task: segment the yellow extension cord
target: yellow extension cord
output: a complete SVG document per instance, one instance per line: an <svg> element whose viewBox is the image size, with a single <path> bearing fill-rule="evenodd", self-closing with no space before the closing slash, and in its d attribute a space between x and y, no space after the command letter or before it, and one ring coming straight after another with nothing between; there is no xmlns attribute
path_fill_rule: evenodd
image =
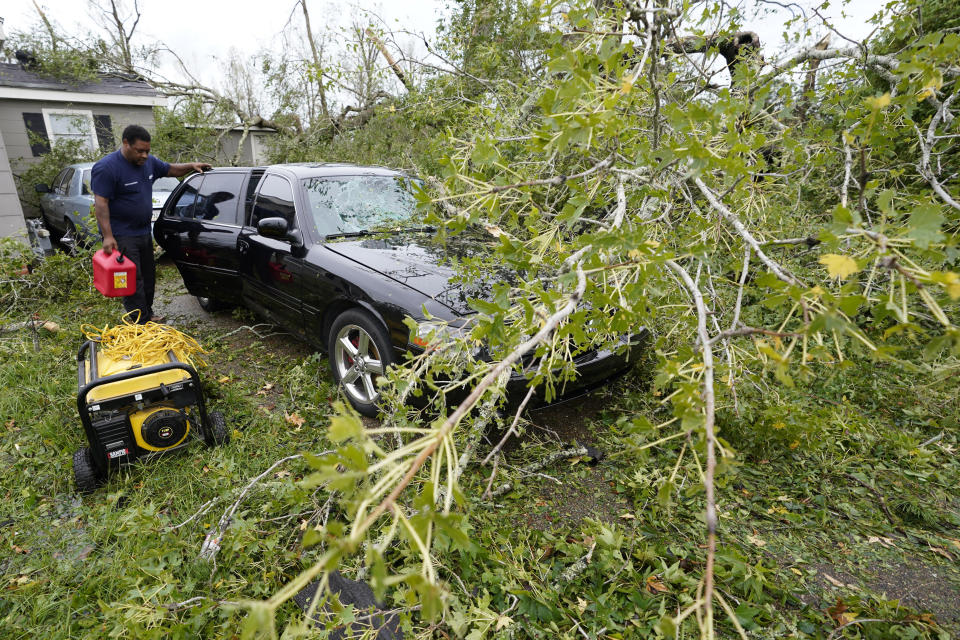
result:
<svg viewBox="0 0 960 640"><path fill-rule="evenodd" d="M91 324L83 324L80 329L88 339L99 342L100 351L106 356L117 359L127 356L132 360L144 365L166 362L168 351L172 351L178 360L195 367L201 367L207 364L201 355L209 353L193 338L168 325L151 322L142 325L133 323L129 313L122 318L123 324L112 327L108 325L101 329Z"/></svg>

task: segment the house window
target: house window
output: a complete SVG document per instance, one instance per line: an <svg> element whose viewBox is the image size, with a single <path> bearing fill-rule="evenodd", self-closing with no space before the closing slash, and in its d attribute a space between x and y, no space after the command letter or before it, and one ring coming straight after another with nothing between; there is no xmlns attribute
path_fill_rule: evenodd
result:
<svg viewBox="0 0 960 640"><path fill-rule="evenodd" d="M53 144L66 140L77 140L80 144L80 148L92 152L99 148L93 117L91 111L58 109L42 109L43 115L48 136Z"/></svg>

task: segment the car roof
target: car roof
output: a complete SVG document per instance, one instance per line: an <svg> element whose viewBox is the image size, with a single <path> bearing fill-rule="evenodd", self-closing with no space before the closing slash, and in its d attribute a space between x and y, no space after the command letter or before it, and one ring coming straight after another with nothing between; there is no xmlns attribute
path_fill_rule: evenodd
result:
<svg viewBox="0 0 960 640"><path fill-rule="evenodd" d="M64 168L83 169L88 169L94 166L95 162L87 162L83 163L77 163L69 165Z"/></svg>
<svg viewBox="0 0 960 640"><path fill-rule="evenodd" d="M382 176L407 176L404 171L378 166L368 166L349 163L339 163L331 162L315 163L291 163L272 165L267 168L284 170L299 178L323 177L328 176L367 175Z"/></svg>

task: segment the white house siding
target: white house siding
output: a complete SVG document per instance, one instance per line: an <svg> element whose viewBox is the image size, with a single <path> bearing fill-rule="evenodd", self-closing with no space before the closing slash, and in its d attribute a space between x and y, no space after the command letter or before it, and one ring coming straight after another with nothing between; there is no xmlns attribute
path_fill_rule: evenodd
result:
<svg viewBox="0 0 960 640"><path fill-rule="evenodd" d="M5 237L26 232L23 214L14 182L4 141L4 136L0 133L0 237Z"/></svg>
<svg viewBox="0 0 960 640"><path fill-rule="evenodd" d="M43 109L70 109L88 111L95 115L109 115L116 143L119 147L120 133L128 124L138 124L152 131L155 125L152 106L127 106L107 104L79 103L35 100L16 100L2 99L0 103L0 128L6 141L7 151L14 174L18 175L32 164L39 161L42 157L34 157L31 150L28 136L23 117L23 113L41 113Z"/></svg>
<svg viewBox="0 0 960 640"><path fill-rule="evenodd" d="M152 106L130 106L96 103L76 103L41 100L1 99L0 104L0 130L5 141L9 167L12 171L15 185L21 196L34 188L32 184L22 184L18 177L31 165L41 160L43 156L34 157L30 146L29 139L23 117L23 113L42 113L42 109L63 109L88 110L94 115L106 115L110 116L115 142L119 147L121 131L129 124L138 124L152 131L155 126ZM23 212L29 217L38 216L40 211L34 211L35 207L23 205ZM6 234L0 228L0 237Z"/></svg>

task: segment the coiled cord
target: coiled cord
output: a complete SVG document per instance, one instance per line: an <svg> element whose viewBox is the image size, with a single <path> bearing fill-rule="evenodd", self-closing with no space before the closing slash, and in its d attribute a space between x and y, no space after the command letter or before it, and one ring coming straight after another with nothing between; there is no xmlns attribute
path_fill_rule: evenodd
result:
<svg viewBox="0 0 960 640"><path fill-rule="evenodd" d="M81 331L88 339L99 342L99 350L106 356L117 359L127 356L135 362L145 365L166 360L168 351L172 351L179 361L195 367L206 366L207 362L201 355L210 353L202 347L197 340L168 325L151 322L142 325L133 323L130 312L122 317L123 324L112 327L106 325L102 329L90 324L81 325Z"/></svg>

